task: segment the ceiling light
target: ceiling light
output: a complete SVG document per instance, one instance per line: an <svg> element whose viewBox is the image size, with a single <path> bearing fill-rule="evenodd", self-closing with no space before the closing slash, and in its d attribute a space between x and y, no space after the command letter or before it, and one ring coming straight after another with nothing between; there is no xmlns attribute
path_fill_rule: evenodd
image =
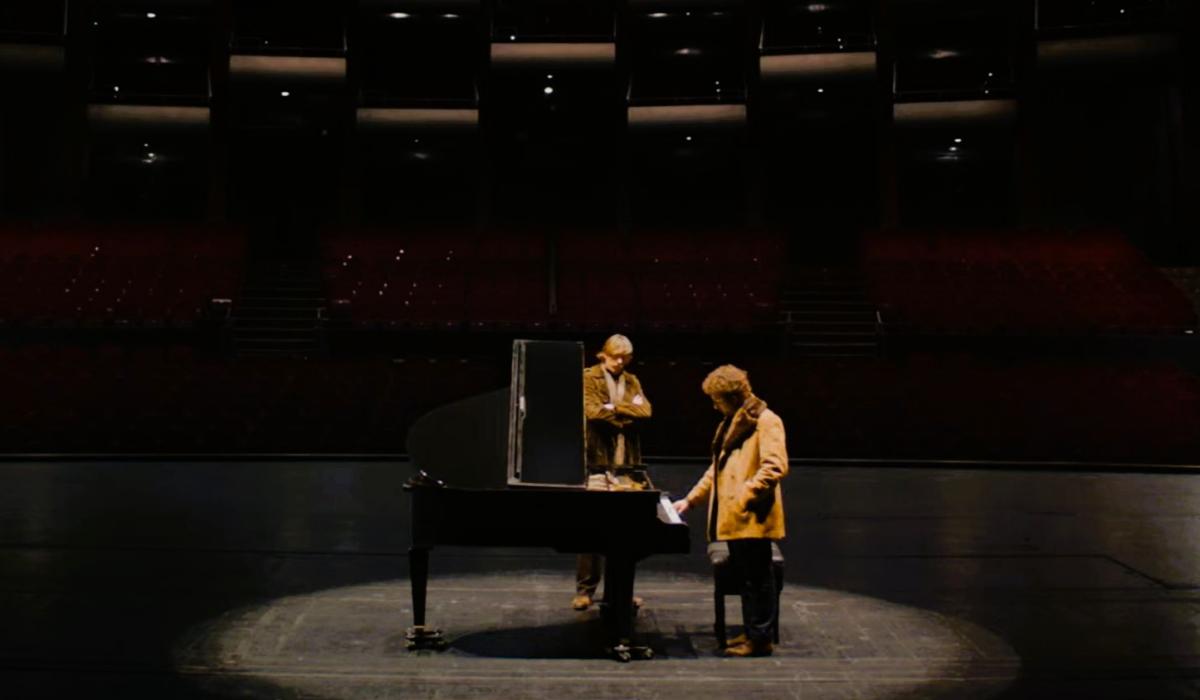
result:
<svg viewBox="0 0 1200 700"><path fill-rule="evenodd" d="M391 12L388 16L394 19L405 19L411 17L410 13L402 12Z"/></svg>

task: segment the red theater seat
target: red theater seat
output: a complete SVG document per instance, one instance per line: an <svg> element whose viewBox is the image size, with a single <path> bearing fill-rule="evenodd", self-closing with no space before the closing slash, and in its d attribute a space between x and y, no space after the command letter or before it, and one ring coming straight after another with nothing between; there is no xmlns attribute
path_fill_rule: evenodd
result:
<svg viewBox="0 0 1200 700"><path fill-rule="evenodd" d="M1031 333L1054 334L1118 333L1160 333L1195 327L1197 319L1187 299L1116 231L1012 230L1008 231L924 232L920 231L880 232L866 237L863 262L871 291L889 323L925 331L956 333Z"/></svg>

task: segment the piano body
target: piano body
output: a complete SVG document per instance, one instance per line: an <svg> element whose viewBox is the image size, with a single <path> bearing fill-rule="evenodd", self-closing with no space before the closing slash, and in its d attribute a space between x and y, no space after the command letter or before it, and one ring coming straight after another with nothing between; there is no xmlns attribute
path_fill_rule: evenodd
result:
<svg viewBox="0 0 1200 700"><path fill-rule="evenodd" d="M620 661L650 657L650 649L634 645L633 588L637 561L653 553L687 553L690 535L665 494L657 490L593 491L584 490L582 347L578 342L514 341L512 381L509 388L440 407L415 422L408 435L408 450L418 474L404 486L411 496L412 540L409 552L413 602L413 627L407 631L409 649L446 648L443 633L427 624L425 612L430 550L437 546L548 547L564 553L596 552L606 555L603 615L610 653Z"/></svg>

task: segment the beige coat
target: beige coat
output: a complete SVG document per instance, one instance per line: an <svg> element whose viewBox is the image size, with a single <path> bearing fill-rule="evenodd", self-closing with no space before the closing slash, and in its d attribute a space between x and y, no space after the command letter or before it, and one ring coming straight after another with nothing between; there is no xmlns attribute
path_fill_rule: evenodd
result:
<svg viewBox="0 0 1200 700"><path fill-rule="evenodd" d="M583 379L584 409L586 424L585 436L586 454L586 464L590 467L612 467L617 444L617 435L625 435L625 455L624 464L641 464L640 425L653 414L649 399L645 395L637 377L627 370L623 372L625 379L625 390L622 402L609 409L604 406L610 402L602 364L596 364L584 370Z"/></svg>
<svg viewBox="0 0 1200 700"><path fill-rule="evenodd" d="M789 473L783 421L757 397L751 396L733 416L720 424L713 442L713 459L708 470L688 494L686 500L691 508L707 500L709 506L707 534L713 540L714 526L712 519L716 513L715 540L756 539L781 539L786 535L780 480Z"/></svg>

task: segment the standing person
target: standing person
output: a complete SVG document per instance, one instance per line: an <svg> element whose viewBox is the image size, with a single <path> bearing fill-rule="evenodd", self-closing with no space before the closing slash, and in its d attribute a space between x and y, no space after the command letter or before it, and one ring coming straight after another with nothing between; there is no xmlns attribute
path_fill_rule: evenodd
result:
<svg viewBox="0 0 1200 700"><path fill-rule="evenodd" d="M788 471L784 426L780 417L768 409L766 403L753 394L746 372L732 365L725 365L713 370L702 383L702 389L722 416L712 444L712 461L708 469L686 497L673 503L676 511L681 514L705 501L708 505L707 533L709 541L727 541L731 564L741 581L741 597L745 636L731 639L724 655L738 657L770 655L773 651L771 632L777 604L772 566L771 543L785 536L784 515L780 482Z"/></svg>
<svg viewBox="0 0 1200 700"><path fill-rule="evenodd" d="M586 488L590 490L614 490L620 484L614 468L625 465L641 464L639 425L651 416L652 408L636 376L626 370L632 359L633 345L625 335L616 334L608 338L597 356L600 362L584 370L583 383L587 480ZM577 563L577 587L572 606L575 610L586 610L593 602L596 591L603 574L604 560L600 554L580 554Z"/></svg>

